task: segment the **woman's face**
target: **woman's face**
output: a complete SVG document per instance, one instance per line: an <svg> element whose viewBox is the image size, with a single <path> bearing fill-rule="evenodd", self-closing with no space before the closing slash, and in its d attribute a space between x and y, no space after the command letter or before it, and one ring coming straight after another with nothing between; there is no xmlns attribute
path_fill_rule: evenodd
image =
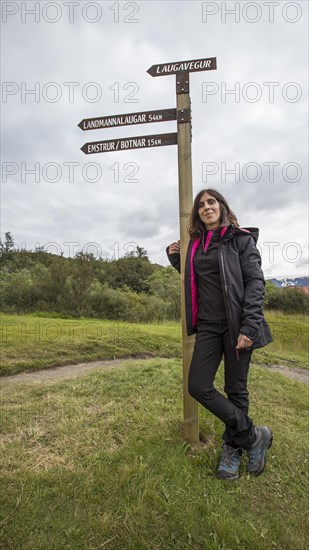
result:
<svg viewBox="0 0 309 550"><path fill-rule="evenodd" d="M220 218L221 214L219 202L213 197L207 193L204 193L200 198L198 206L198 213L201 220L204 224L207 229L210 230L214 229L219 226L220 222Z"/></svg>

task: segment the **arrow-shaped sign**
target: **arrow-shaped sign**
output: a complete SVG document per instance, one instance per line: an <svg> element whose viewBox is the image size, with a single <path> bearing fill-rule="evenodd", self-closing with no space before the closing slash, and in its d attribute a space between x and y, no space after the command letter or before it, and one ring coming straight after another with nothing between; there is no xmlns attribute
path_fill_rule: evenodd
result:
<svg viewBox="0 0 309 550"><path fill-rule="evenodd" d="M156 135L139 136L117 139L94 142L87 143L80 149L86 154L102 153L106 152L123 151L130 149L135 149L177 144L177 132L173 133L168 133Z"/></svg>
<svg viewBox="0 0 309 550"><path fill-rule="evenodd" d="M216 57L201 59L185 61L174 62L151 66L147 71L151 76L165 76L171 74L176 74L182 72L193 72L202 71L213 70L217 69Z"/></svg>
<svg viewBox="0 0 309 550"><path fill-rule="evenodd" d="M176 120L176 108L166 109L142 112L121 114L85 119L84 119L77 125L83 130L87 130L100 129L120 126L140 124Z"/></svg>

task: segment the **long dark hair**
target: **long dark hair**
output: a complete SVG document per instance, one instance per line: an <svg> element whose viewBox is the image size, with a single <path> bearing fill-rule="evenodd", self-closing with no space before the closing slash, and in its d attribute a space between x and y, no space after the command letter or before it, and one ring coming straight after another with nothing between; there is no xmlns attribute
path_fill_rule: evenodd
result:
<svg viewBox="0 0 309 550"><path fill-rule="evenodd" d="M231 224L239 227L236 215L234 213L230 208L225 198L217 191L213 189L204 189L199 192L195 198L189 221L188 230L190 238L200 238L205 230L205 225L201 220L198 213L200 199L203 194L207 193L218 201L221 215L219 225L222 226L227 226Z"/></svg>

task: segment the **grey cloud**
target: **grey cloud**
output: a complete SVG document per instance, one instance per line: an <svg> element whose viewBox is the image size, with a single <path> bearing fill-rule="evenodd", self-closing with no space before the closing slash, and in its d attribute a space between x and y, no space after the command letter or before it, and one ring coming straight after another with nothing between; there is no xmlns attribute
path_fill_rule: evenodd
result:
<svg viewBox="0 0 309 550"><path fill-rule="evenodd" d="M16 17L3 26L4 51L2 55L3 81L31 84L39 81L41 88L48 82L57 82L62 88L62 97L55 105L41 99L38 104L30 99L22 104L20 93L8 97L2 124L4 161L25 162L29 168L38 161L41 169L46 163L56 162L64 169L61 181L52 184L42 180L37 184L29 178L22 184L19 172L3 185L3 231L11 230L19 241L66 242L98 242L105 252L117 241L121 251L127 242L135 241L150 251L150 259L168 265L164 246L179 236L177 155L176 146L115 154L85 156L79 149L85 142L118 137L177 131L174 123L83 132L75 125L83 118L103 115L172 107L176 105L174 76L152 79L145 71L154 63L211 56L218 57L218 70L207 73L196 73L190 78L193 124L193 194L205 187L216 187L227 197L244 225L259 225L261 232L261 242L297 240L305 231L307 184L305 76L307 66L305 53L307 4L302 4L303 18L298 24L289 24L279 17L272 25L264 19L257 24L222 22L218 16L203 24L201 2L140 2L139 24L112 23L112 11L104 10L104 18L97 24L86 23L79 15L72 25L64 19L58 24L20 24ZM264 95L259 103L221 101L219 93L202 102L202 82L233 83L238 82L242 85L248 82L299 82L303 88L303 99L294 105L279 98L271 105ZM259 182L221 183L221 174L207 183L202 182L202 164L210 161L225 164L276 161L281 163L298 162L303 168L302 181L289 185L278 171L274 183L269 183L265 170ZM271 264L266 256L262 264L270 273L304 269L304 258L296 265L286 265L280 255ZM86 102L81 89L88 82L97 82L102 88L102 99L97 103ZM88 162L98 163L102 168L102 180L96 183L86 182L81 169ZM138 166L138 183L124 183L124 164L134 161ZM138 85L137 103L125 103L125 84L133 81ZM63 167L64 162L79 162L74 183L68 183L68 174ZM63 87L65 82L78 82L73 103L68 102L68 88ZM120 182L114 182L112 166L119 162Z"/></svg>

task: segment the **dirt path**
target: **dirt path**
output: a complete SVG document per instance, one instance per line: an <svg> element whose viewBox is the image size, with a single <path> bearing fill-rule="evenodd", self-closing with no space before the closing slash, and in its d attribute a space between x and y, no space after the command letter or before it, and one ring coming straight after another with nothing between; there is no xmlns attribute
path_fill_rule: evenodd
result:
<svg viewBox="0 0 309 550"><path fill-rule="evenodd" d="M273 365L262 365L265 367L280 373L284 375L289 378L297 380L306 384L309 385L309 370L293 367L289 367L285 365L280 365L277 364Z"/></svg>
<svg viewBox="0 0 309 550"><path fill-rule="evenodd" d="M94 369L120 365L129 361L135 362L141 360L154 359L155 357L144 354L134 357L130 356L112 360L106 360L83 363L43 369L36 371L20 373L15 375L11 375L0 378L2 384L6 382L27 382L31 383L35 382L56 381L63 380L71 378L75 378ZM289 378L297 380L308 385L309 385L309 371L304 369L297 368L293 368L283 365L260 365L258 366L263 366L280 373Z"/></svg>
<svg viewBox="0 0 309 550"><path fill-rule="evenodd" d="M27 382L36 382L56 380L56 381L71 378L75 378L96 368L120 365L128 361L134 362L147 359L153 358L155 357L143 354L135 357L130 356L117 359L104 360L91 362L74 364L56 367L42 369L35 371L19 373L14 375L5 376L0 378L2 382L8 381Z"/></svg>

